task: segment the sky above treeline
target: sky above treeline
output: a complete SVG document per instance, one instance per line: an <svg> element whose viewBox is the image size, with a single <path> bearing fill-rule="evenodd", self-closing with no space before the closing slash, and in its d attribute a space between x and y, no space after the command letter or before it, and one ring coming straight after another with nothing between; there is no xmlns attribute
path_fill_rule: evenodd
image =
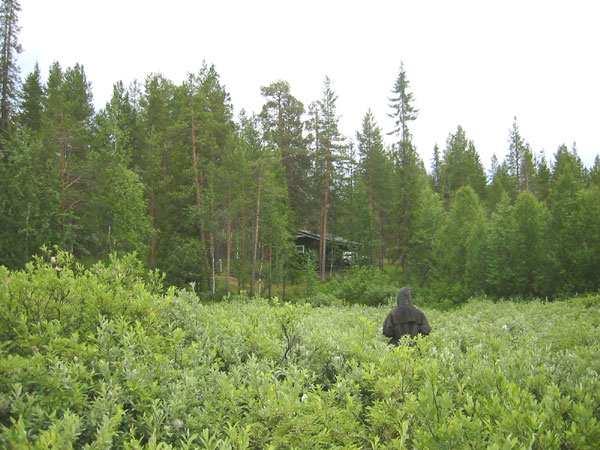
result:
<svg viewBox="0 0 600 450"><path fill-rule="evenodd" d="M65 66L81 62L92 84L95 104L100 108L110 99L114 81L141 79L155 71L177 82L201 67L203 59L216 66L236 108L258 113L263 102L259 88L281 78L289 82L295 96L307 105L319 97L324 77L329 75L337 92L341 129L346 136L354 137L365 112L371 108L384 132L392 129L388 99L402 60L420 113L412 128L416 147L429 168L434 143L444 147L449 133L460 123L474 142L487 168L494 153L502 160L507 150L509 129L516 115L523 135L535 151L551 156L562 142L571 147L575 141L578 153L588 167L600 150L600 44L600 5L591 1L393 1L378 0L362 1L304 0L300 2L269 1L109 0L21 0L22 76L29 72L37 60L44 73L54 60Z"/></svg>

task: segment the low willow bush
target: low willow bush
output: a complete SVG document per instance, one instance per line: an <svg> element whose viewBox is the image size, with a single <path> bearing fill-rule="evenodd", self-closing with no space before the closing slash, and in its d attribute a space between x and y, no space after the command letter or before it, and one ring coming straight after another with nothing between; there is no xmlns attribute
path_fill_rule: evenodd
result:
<svg viewBox="0 0 600 450"><path fill-rule="evenodd" d="M600 441L600 296L590 296L552 303L520 303L474 300L452 311L426 310L434 332L410 346L389 347L379 333L389 306L316 306L233 296L219 303L204 304L190 291L161 290L153 277L146 277L129 267L131 262L115 259L109 264L86 270L70 263L36 261L22 271L0 270L0 448L95 448L160 449L183 448L230 449L262 448L449 449L471 448L594 449Z"/></svg>
<svg viewBox="0 0 600 450"><path fill-rule="evenodd" d="M396 294L400 288L392 283L388 274L372 267L354 267L319 286L320 293L332 296L341 300L346 303L374 306L383 305L389 303Z"/></svg>

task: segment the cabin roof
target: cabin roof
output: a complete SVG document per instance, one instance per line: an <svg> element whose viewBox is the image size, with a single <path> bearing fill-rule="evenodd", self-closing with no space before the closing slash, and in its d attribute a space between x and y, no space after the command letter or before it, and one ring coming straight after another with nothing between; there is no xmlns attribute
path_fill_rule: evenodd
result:
<svg viewBox="0 0 600 450"><path fill-rule="evenodd" d="M360 243L353 241L334 235L328 234L326 236L326 241L336 244L346 246L358 246ZM298 230L296 234L296 239L301 239L301 238L314 240L316 241L320 241L320 234L314 233L307 230Z"/></svg>

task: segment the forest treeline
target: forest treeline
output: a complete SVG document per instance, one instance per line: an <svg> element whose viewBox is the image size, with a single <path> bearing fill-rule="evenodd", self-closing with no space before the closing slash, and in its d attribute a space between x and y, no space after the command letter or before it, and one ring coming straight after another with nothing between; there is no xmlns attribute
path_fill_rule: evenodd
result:
<svg viewBox="0 0 600 450"><path fill-rule="evenodd" d="M308 270L319 268L322 279L327 277L324 240L314 265L297 253L292 239L297 229L307 229L323 235L334 234L359 243L359 263L379 267L396 265L404 281L458 299L483 293L494 296L550 296L600 289L600 157L587 169L573 148L561 144L550 158L533 151L522 136L516 118L508 134L506 154L495 158L487 175L474 143L460 125L450 133L444 147L434 147L432 161L423 161L413 145L411 124L419 117L406 73L402 65L388 100L396 128L383 131L369 110L355 136L342 136L338 127L337 97L331 80L324 79L321 98L306 105L294 95L288 82L279 80L260 88L265 103L257 114L242 113L234 118L232 101L214 66L205 63L180 84L152 73L141 82L115 83L111 100L99 111L94 110L91 87L82 64L64 68L56 61L43 79L38 66L21 81L15 59L18 52L18 2L4 0L1 13L0 124L2 137L0 165L0 265L21 267L44 245L57 245L89 263L105 258L112 252L136 252L150 267L164 271L168 283L178 285L192 283L201 291L219 290L216 280L254 291L259 278L269 285L295 282ZM391 135L392 145L385 144L384 135Z"/></svg>

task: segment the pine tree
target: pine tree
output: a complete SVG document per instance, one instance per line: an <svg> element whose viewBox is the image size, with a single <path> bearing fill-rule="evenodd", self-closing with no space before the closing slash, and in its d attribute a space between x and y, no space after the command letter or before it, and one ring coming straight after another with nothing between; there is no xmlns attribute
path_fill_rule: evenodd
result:
<svg viewBox="0 0 600 450"><path fill-rule="evenodd" d="M168 281L174 281L173 275L179 267L183 273L189 267L197 267L197 259L188 264L188 258L179 257L179 266L169 267L163 262L169 258L160 252L162 242L170 236L168 227L169 217L168 205L172 203L168 197L168 186L171 180L167 169L168 157L168 148L170 148L170 131L172 126L171 105L174 89L173 84L158 74L145 78L144 91L140 100L140 115L141 127L147 131L139 155L134 157L135 169L144 184L152 232L149 242L148 259L149 267L154 268L160 266L168 275ZM193 252L185 252L188 247L187 243L177 242L178 246L164 245L165 248L184 252L186 255Z"/></svg>
<svg viewBox="0 0 600 450"><path fill-rule="evenodd" d="M521 192L526 191L532 191L536 181L535 178L535 166L533 154L530 149L529 144L524 144L520 164L520 170L519 189Z"/></svg>
<svg viewBox="0 0 600 450"><path fill-rule="evenodd" d="M0 4L0 40L1 44L0 53L0 132L5 135L8 132L18 99L19 69L17 65L17 56L21 51L21 47L18 40L18 34L20 30L18 22L18 16L21 9L20 4L18 0L3 0Z"/></svg>
<svg viewBox="0 0 600 450"><path fill-rule="evenodd" d="M303 135L303 127L302 116L304 112L304 105L291 94L289 84L285 81L278 81L261 88L261 93L266 100L260 115L265 141L279 151L281 162L285 169L289 202L299 223L307 207L306 202L307 196L303 191L307 183L306 179L309 166Z"/></svg>
<svg viewBox="0 0 600 450"><path fill-rule="evenodd" d="M332 182L334 175L334 161L338 156L339 151L342 147L342 138L338 129L338 121L336 105L337 96L333 90L330 79L326 77L323 86L322 98L309 108L309 119L307 126L312 133L311 137L315 159L316 174L320 188L319 201L319 231L320 237L319 260L320 277L324 281L326 272L327 252L326 238L329 232L328 227L329 212L332 200L331 195Z"/></svg>

